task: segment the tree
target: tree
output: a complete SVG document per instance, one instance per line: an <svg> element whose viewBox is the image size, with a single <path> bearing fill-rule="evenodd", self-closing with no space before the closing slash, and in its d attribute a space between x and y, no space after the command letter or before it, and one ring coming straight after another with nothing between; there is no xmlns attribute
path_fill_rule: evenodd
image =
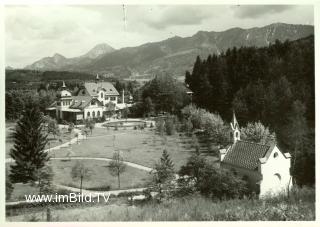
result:
<svg viewBox="0 0 320 227"><path fill-rule="evenodd" d="M118 180L118 187L120 190L120 175L125 171L126 167L125 162L124 164L123 159L118 151L113 154L112 160L109 165L109 170L111 175L113 176L117 176Z"/></svg>
<svg viewBox="0 0 320 227"><path fill-rule="evenodd" d="M191 136L192 135L193 125L190 118L188 118L184 123L184 129L188 136Z"/></svg>
<svg viewBox="0 0 320 227"><path fill-rule="evenodd" d="M203 156L202 157L198 149L196 149L196 151L189 157L187 162L186 165L185 165L180 168L179 175L183 177L184 176L186 175L190 177L187 178L187 182L194 182L196 188L200 178L200 177L202 173L201 173L205 167L206 166L206 162Z"/></svg>
<svg viewBox="0 0 320 227"><path fill-rule="evenodd" d="M86 120L85 123L85 127L89 129L91 133L92 136L92 132L95 126L95 121L93 120Z"/></svg>
<svg viewBox="0 0 320 227"><path fill-rule="evenodd" d="M14 189L14 188L11 181L7 170L6 171L6 179L5 177L6 185L6 190L5 188L6 196L6 200L10 199L12 193Z"/></svg>
<svg viewBox="0 0 320 227"><path fill-rule="evenodd" d="M145 114L147 114L147 116L150 116L155 114L155 108L151 98L149 97L145 98L144 100Z"/></svg>
<svg viewBox="0 0 320 227"><path fill-rule="evenodd" d="M175 122L173 116L168 116L165 120L165 125L164 123L166 134L169 135L173 135L175 132Z"/></svg>
<svg viewBox="0 0 320 227"><path fill-rule="evenodd" d="M54 137L55 140L55 136L59 136L60 134L60 130L56 120L54 119L49 119L48 121L47 119L48 125L48 133L51 133Z"/></svg>
<svg viewBox="0 0 320 227"><path fill-rule="evenodd" d="M164 150L161 157L159 162L155 164L154 171L152 171L153 176L152 181L151 188L149 188L153 191L156 191L158 194L158 201L160 202L165 198L166 198L170 197L171 193L175 186L173 181L175 178L174 165L167 151L168 150Z"/></svg>
<svg viewBox="0 0 320 227"><path fill-rule="evenodd" d="M292 110L289 116L289 123L287 128L288 136L291 141L294 141L293 150L292 168L293 172L294 180L293 182L296 183L296 179L294 178L304 169L301 169L296 166L297 158L299 155L298 153L303 151L303 143L308 132L308 129L305 117L305 105L298 100L296 100L293 104L292 106Z"/></svg>
<svg viewBox="0 0 320 227"><path fill-rule="evenodd" d="M48 153L44 151L46 145L48 141L43 129L43 119L42 114L39 110L38 106L34 102L30 101L31 102L27 104L22 117L17 123L16 130L13 134L14 138L14 145L10 152L10 156L16 161L11 167L10 177L13 183L21 182L23 183L32 182L37 180L37 173L40 169L44 167L49 159Z"/></svg>
<svg viewBox="0 0 320 227"><path fill-rule="evenodd" d="M244 140L256 143L265 144L266 144L271 140L275 140L275 134L270 132L268 127L266 127L259 121L260 122L251 123L249 122L245 128L241 128L241 139Z"/></svg>
<svg viewBox="0 0 320 227"><path fill-rule="evenodd" d="M81 195L82 191L83 180L89 179L91 175L90 172L90 170L86 167L85 166L82 162L77 161L75 165L72 167L71 174L72 179L76 180L80 180L80 193Z"/></svg>
<svg viewBox="0 0 320 227"><path fill-rule="evenodd" d="M165 127L165 122L163 118L161 117L157 119L155 123L156 123L156 131L162 136L164 135Z"/></svg>
<svg viewBox="0 0 320 227"><path fill-rule="evenodd" d="M240 198L247 194L248 194L247 182L240 177L231 171L227 169L217 167L211 164L207 163L201 170L200 175L197 182L197 190L202 194L209 197L214 198L222 199L227 198Z"/></svg>
<svg viewBox="0 0 320 227"><path fill-rule="evenodd" d="M74 123L71 122L68 126L68 132L71 134L74 129Z"/></svg>
<svg viewBox="0 0 320 227"><path fill-rule="evenodd" d="M157 75L154 79L145 84L141 89L142 96L142 100L150 98L154 106L155 112L159 113L160 112L178 113L182 107L189 103L190 99L186 92L187 90L184 84L176 80L170 75ZM150 104L148 107L150 111L152 108L150 110Z"/></svg>
<svg viewBox="0 0 320 227"><path fill-rule="evenodd" d="M79 142L79 133L75 133L75 135L74 135L77 140L77 145Z"/></svg>
<svg viewBox="0 0 320 227"><path fill-rule="evenodd" d="M125 120L127 121L128 116L130 113L130 111L128 107L125 107L123 110L122 114L123 118L127 119Z"/></svg>
<svg viewBox="0 0 320 227"><path fill-rule="evenodd" d="M48 193L52 192L52 188L53 172L51 167L47 165L40 169L39 168L37 175L38 179L38 183L37 185L39 189L39 193L40 195L44 193Z"/></svg>

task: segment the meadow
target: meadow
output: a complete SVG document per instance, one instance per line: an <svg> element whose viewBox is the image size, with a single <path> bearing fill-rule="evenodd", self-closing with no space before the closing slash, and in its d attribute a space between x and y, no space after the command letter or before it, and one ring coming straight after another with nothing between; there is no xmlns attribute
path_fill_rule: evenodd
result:
<svg viewBox="0 0 320 227"><path fill-rule="evenodd" d="M289 198L286 196L281 196L264 200L251 199L247 198L243 199L221 200L214 201L205 197L197 195L169 200L160 204L152 202L135 206L131 206L125 203L119 204L114 203L96 206L87 206L65 209L52 209L52 216L54 221L299 221L310 221L315 220L315 190L311 188L294 189ZM7 217L7 221L29 221L30 219L40 221L45 221L46 216L44 212L38 212L31 214L27 214Z"/></svg>

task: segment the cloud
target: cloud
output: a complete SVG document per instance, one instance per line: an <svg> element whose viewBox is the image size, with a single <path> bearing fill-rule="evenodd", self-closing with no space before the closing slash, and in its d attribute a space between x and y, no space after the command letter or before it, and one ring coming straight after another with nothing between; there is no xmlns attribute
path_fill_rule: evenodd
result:
<svg viewBox="0 0 320 227"><path fill-rule="evenodd" d="M234 11L234 15L239 18L258 18L267 14L274 14L283 12L290 9L294 7L295 6L287 5L257 5L253 6L245 5L239 5L241 6L236 6L232 7Z"/></svg>
<svg viewBox="0 0 320 227"><path fill-rule="evenodd" d="M173 26L180 25L198 25L202 23L206 19L212 16L211 12L207 9L207 6L177 6L173 7L172 6L168 7L161 7L164 9L157 11L158 7L154 9L153 16L146 19L145 22L148 26L158 30Z"/></svg>

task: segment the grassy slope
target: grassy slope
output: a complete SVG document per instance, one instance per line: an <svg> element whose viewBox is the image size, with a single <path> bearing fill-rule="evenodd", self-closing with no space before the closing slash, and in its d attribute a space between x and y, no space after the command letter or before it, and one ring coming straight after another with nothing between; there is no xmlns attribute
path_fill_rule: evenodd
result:
<svg viewBox="0 0 320 227"><path fill-rule="evenodd" d="M137 163L145 166L152 167L160 159L163 149L167 149L175 166L176 170L179 170L181 166L186 163L187 159L191 154L192 146L190 138L176 134L172 136L167 136L167 140L165 144L163 139L152 130L148 129L142 130L144 131L129 129L125 130L121 128L117 131L98 128L93 130L93 134L89 136L87 140L81 140L79 144L73 144L72 147L73 156L78 156L101 157L111 158L114 152L119 150L121 153L125 161ZM68 151L69 150L64 148L54 153L56 157L65 157ZM115 134L115 147L113 147L113 138Z"/></svg>
<svg viewBox="0 0 320 227"><path fill-rule="evenodd" d="M290 199L283 197L265 200L255 200L245 199L239 200L237 199L225 201L218 201L214 202L209 199L199 196L189 197L181 199L176 199L160 204L151 203L139 206L115 205L114 204L103 206L77 208L73 209L54 210L52 213L56 221L231 221L242 220L246 221L259 220L315 220L315 210L314 189L302 189L297 193L293 194ZM21 215L19 216L8 217L8 221L27 221L31 216ZM35 217L40 220L46 216L41 213L36 213Z"/></svg>
<svg viewBox="0 0 320 227"><path fill-rule="evenodd" d="M107 190L107 187L110 186L112 191L118 189L118 184L117 177L111 175L108 168L109 164L108 162L99 161L91 160L81 160L80 162L84 163L85 167L89 169L90 173L90 178L84 180L83 184L83 188L91 190ZM71 170L77 161L78 160L52 160L51 165L55 174L54 177L54 183L71 186L72 187L79 187L79 182L81 181L76 181L71 178ZM121 189L130 188L140 187L144 187L147 181L149 181L150 174L148 172L141 170L128 166L127 165L124 173L122 173L120 177Z"/></svg>

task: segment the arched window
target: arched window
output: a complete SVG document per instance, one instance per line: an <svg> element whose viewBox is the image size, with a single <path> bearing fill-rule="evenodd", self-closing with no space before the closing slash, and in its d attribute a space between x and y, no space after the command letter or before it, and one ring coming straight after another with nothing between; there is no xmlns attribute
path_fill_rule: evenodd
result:
<svg viewBox="0 0 320 227"><path fill-rule="evenodd" d="M95 112L93 110L92 115L94 119L95 116Z"/></svg>
<svg viewBox="0 0 320 227"><path fill-rule="evenodd" d="M273 177L274 181L274 185L279 185L281 182L281 178L280 174L276 173L275 175L274 173L274 179Z"/></svg>
<svg viewBox="0 0 320 227"><path fill-rule="evenodd" d="M97 111L97 117L100 117L100 111Z"/></svg>
<svg viewBox="0 0 320 227"><path fill-rule="evenodd" d="M87 112L87 117L90 117L90 112Z"/></svg>

